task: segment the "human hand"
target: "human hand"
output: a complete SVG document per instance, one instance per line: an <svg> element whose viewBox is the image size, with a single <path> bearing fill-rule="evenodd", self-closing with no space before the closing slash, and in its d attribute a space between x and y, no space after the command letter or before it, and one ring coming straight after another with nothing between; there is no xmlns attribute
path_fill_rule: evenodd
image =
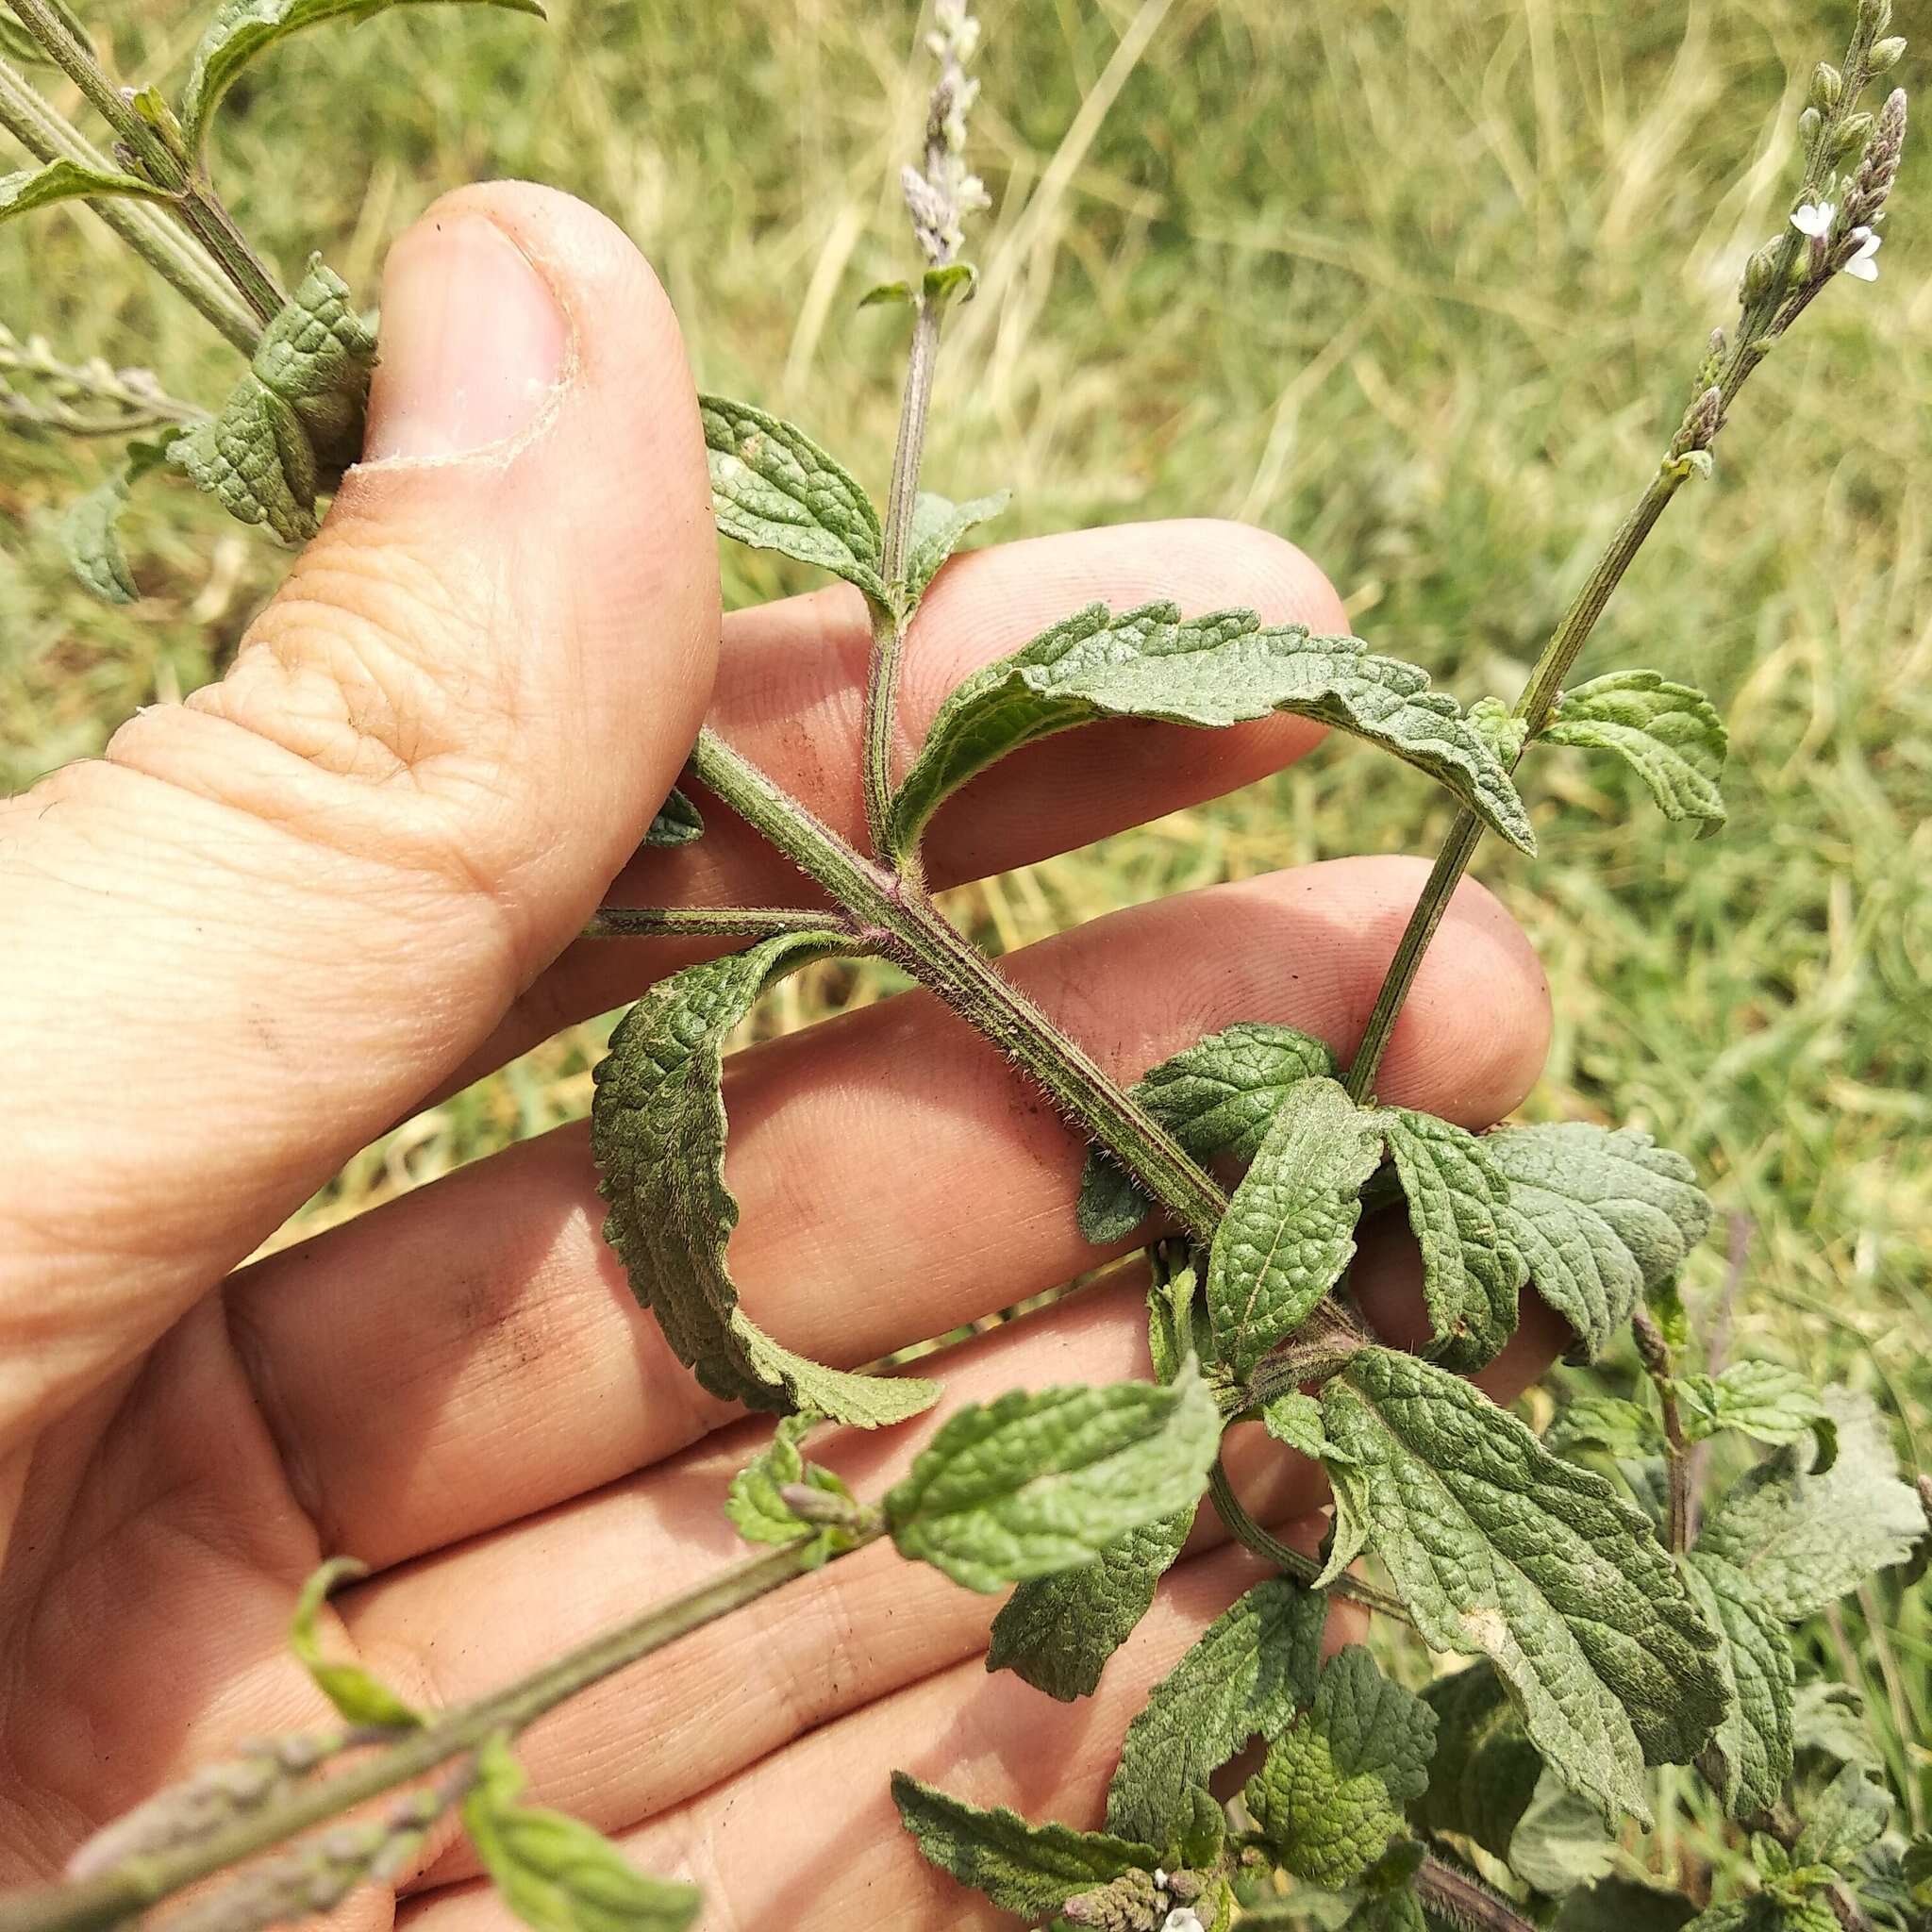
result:
<svg viewBox="0 0 1932 1932"><path fill-rule="evenodd" d="M489 188L442 201L392 257L366 462L220 685L131 721L107 752L0 808L9 1113L0 1218L0 1879L43 1877L95 1825L243 1737L306 1725L323 1710L283 1642L295 1588L325 1554L357 1554L375 1574L337 1600L337 1641L421 1705L459 1702L733 1559L721 1491L763 1428L699 1392L635 1306L608 1251L582 1128L555 1132L237 1274L229 1272L361 1145L413 1108L698 954L691 944L572 942L594 905L798 903L804 883L717 807L703 842L676 854L634 850L705 716L843 831L863 826L855 754L868 632L857 593L835 589L720 624L702 444L675 323L629 243L584 208L534 189ZM972 1800L1080 1820L1097 1813L1110 1744L1149 1684L1253 1571L1202 1524L1193 1552L1090 1703L1063 1707L979 1667L991 1605L880 1546L799 1583L559 1711L522 1749L539 1796L618 1834L647 1868L704 1884L712 1924L958 1925L974 1909L897 1831L885 1774L900 1764ZM1070 1213L1082 1146L993 1054L923 993L739 1055L729 1074L737 1276L758 1323L819 1359L854 1364L1031 1296L1096 1263ZM1121 1077L1237 1018L1284 1020L1351 1047L1422 876L1408 860L1337 860L1120 914L1011 958L1006 968ZM903 704L913 734L960 676L1089 599L1256 605L1267 619L1343 627L1335 593L1298 552L1252 531L1192 523L1010 544L952 564L914 625ZM1298 757L1318 734L1285 717L1223 733L1100 726L1008 758L927 841L935 884L985 875L1240 786ZM1502 911L1474 887L1457 896L1384 1063L1381 1093L1477 1127L1509 1110L1537 1074L1549 1026L1541 974ZM1140 1294L1127 1282L947 1356L948 1403L1018 1387L1145 1373ZM1394 1341L1421 1332L1414 1253L1398 1230L1370 1225L1354 1276L1366 1310ZM501 1913L454 1846L404 1884L403 1914L430 1932L466 1932ZM1229 1461L1257 1514L1288 1524L1320 1507L1312 1470L1236 1437ZM818 1450L868 1493L911 1455L924 1424ZM1481 1379L1507 1396L1555 1354L1559 1326L1530 1304L1516 1340Z"/></svg>

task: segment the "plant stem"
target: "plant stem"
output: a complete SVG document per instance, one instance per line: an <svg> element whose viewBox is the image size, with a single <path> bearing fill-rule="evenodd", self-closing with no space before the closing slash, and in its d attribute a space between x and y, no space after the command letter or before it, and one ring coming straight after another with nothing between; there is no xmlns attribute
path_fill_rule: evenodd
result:
<svg viewBox="0 0 1932 1932"><path fill-rule="evenodd" d="M515 1734L571 1696L807 1574L821 1561L815 1537L806 1537L742 1562L708 1582L589 1641L506 1690L457 1707L381 1753L336 1775L304 1787L286 1802L171 1851L131 1858L95 1877L0 1899L0 1932L96 1932L137 1915L200 1878L244 1860L471 1751L499 1731ZM847 1555L884 1535L882 1520L858 1529Z"/></svg>
<svg viewBox="0 0 1932 1932"><path fill-rule="evenodd" d="M1417 1896L1427 1911L1462 1932L1534 1932L1533 1923L1507 1901L1481 1882L1433 1854L1425 1851L1413 1880Z"/></svg>
<svg viewBox="0 0 1932 1932"><path fill-rule="evenodd" d="M252 357L261 333L258 318L211 269L207 260L175 224L148 205L120 198L105 198L90 203L101 219L245 357ZM0 60L0 124L41 162L64 158L96 169L111 169L109 160L49 105L24 76Z"/></svg>
<svg viewBox="0 0 1932 1932"><path fill-rule="evenodd" d="M1209 1493L1217 1513L1232 1537L1244 1547L1306 1588L1312 1587L1322 1571L1323 1564L1276 1538L1249 1512L1234 1490L1222 1461L1217 1458L1209 1478ZM1341 1597L1407 1625L1412 1620L1398 1598L1358 1578L1343 1574L1325 1587L1324 1593Z"/></svg>
<svg viewBox="0 0 1932 1932"><path fill-rule="evenodd" d="M1227 1204L1221 1188L1180 1145L943 918L917 886L859 853L749 760L707 728L700 736L691 767L704 784L845 908L856 923L859 938L902 964L1032 1077L1080 1128L1097 1140L1204 1244L1210 1241Z"/></svg>
<svg viewBox="0 0 1932 1932"><path fill-rule="evenodd" d="M286 305L287 297L202 177L198 178L190 161L133 108L103 66L91 44L75 31L63 10L42 0L7 0L18 18L114 130L148 179L178 197L175 205L178 219L261 323L267 323Z"/></svg>
<svg viewBox="0 0 1932 1932"><path fill-rule="evenodd" d="M607 908L591 917L580 936L589 939L622 939L641 937L753 938L835 929L850 922L834 909L755 908Z"/></svg>
<svg viewBox="0 0 1932 1932"><path fill-rule="evenodd" d="M1683 1555L1691 1542L1691 1446L1685 1434L1675 1386L1674 1356L1657 1323L1641 1302L1629 1317L1632 1333L1641 1361L1658 1392L1666 1440L1668 1488L1668 1541L1674 1554Z"/></svg>
<svg viewBox="0 0 1932 1932"><path fill-rule="evenodd" d="M906 608L908 558L937 359L943 298L920 295L899 421L883 534L881 569L888 594L888 606L874 608L873 650L864 705L863 768L866 812L874 853L882 859L916 862L889 849L887 832L892 786L891 764L899 681L909 613Z"/></svg>

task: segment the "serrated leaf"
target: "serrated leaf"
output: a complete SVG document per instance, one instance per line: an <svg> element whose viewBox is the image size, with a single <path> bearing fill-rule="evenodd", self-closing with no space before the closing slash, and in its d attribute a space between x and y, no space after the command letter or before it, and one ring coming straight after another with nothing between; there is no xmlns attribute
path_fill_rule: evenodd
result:
<svg viewBox="0 0 1932 1932"><path fill-rule="evenodd" d="M771 1443L732 1479L724 1507L726 1516L748 1541L784 1545L809 1534L816 1540L807 1560L815 1565L855 1545L849 1530L802 1516L785 1497L786 1489L799 1485L851 1502L850 1488L834 1473L804 1458L800 1444L821 1418L804 1413L780 1418Z"/></svg>
<svg viewBox="0 0 1932 1932"><path fill-rule="evenodd" d="M1756 1359L1734 1363L1716 1376L1699 1373L1681 1377L1675 1385L1686 1437L1694 1442L1729 1428L1774 1447L1794 1443L1808 1435L1818 1435L1824 1457L1815 1466L1822 1472L1836 1452L1835 1432L1821 1398L1807 1378L1792 1369L1772 1361Z"/></svg>
<svg viewBox="0 0 1932 1932"><path fill-rule="evenodd" d="M1692 1549L1684 1560L1687 1582L1707 1623L1722 1638L1717 1660L1727 1692L1725 1714L1699 1762L1728 1812L1740 1817L1773 1809L1793 1768L1795 1671L1788 1630L1749 1578L1729 1562L1702 1549Z"/></svg>
<svg viewBox="0 0 1932 1932"><path fill-rule="evenodd" d="M1514 1831L1533 1800L1545 1766L1528 1737L1515 1703L1493 1665L1485 1660L1432 1681L1421 1694L1437 1717L1437 1742L1427 1789L1409 1806L1409 1816L1418 1828L1433 1834L1450 1833L1470 1840L1507 1863Z"/></svg>
<svg viewBox="0 0 1932 1932"><path fill-rule="evenodd" d="M1824 1895L1790 1900L1763 1890L1748 1898L1715 1903L1686 1923L1681 1932L1840 1932L1839 1922Z"/></svg>
<svg viewBox="0 0 1932 1932"><path fill-rule="evenodd" d="M1339 1279L1354 1254L1361 1187L1380 1162L1383 1137L1377 1117L1359 1108L1337 1081L1316 1076L1294 1084L1285 1096L1213 1239L1205 1293L1217 1358L1238 1377L1245 1377L1269 1352L1296 1329Z"/></svg>
<svg viewBox="0 0 1932 1932"><path fill-rule="evenodd" d="M1286 710L1366 738L1429 773L1520 850L1534 851L1534 838L1522 802L1490 747L1449 696L1430 691L1424 672L1372 653L1354 638L1313 638L1301 626L1263 627L1253 611L1221 612L1183 621L1176 606L1159 602L1117 614L1097 604L1043 632L1018 652L966 679L945 701L892 803L888 841L895 851L910 851L938 804L974 775L1022 745L1098 719L1127 716L1216 728Z"/></svg>
<svg viewBox="0 0 1932 1932"><path fill-rule="evenodd" d="M1336 1888L1352 1883L1381 1857L1405 1824L1403 1805L1425 1790L1435 1734L1434 1714L1424 1702L1382 1675L1367 1650L1352 1644L1324 1666L1312 1705L1270 1749L1264 1766L1247 1786L1244 1797L1265 1839L1291 1873L1314 1884Z"/></svg>
<svg viewBox="0 0 1932 1932"><path fill-rule="evenodd" d="M1509 1186L1500 1214L1504 1234L1527 1263L1529 1281L1576 1333L1584 1352L1591 1357L1607 1346L1646 1288L1670 1276L1707 1231L1712 1212L1689 1162L1637 1129L1609 1130L1579 1122L1503 1128L1483 1137L1484 1148Z"/></svg>
<svg viewBox="0 0 1932 1932"><path fill-rule="evenodd" d="M608 1839L588 1824L565 1814L518 1803L525 1780L504 1738L488 1739L476 1755L477 1778L461 1802L461 1817L479 1861L509 1912L537 1932L684 1932L697 1915L702 1896L693 1885L657 1879L637 1870Z"/></svg>
<svg viewBox="0 0 1932 1932"><path fill-rule="evenodd" d="M1905 1560L1926 1529L1916 1491L1902 1479L1884 1419L1868 1397L1847 1389L1830 1388L1823 1392L1824 1407L1837 1428L1838 1457L1827 1471L1816 1473L1817 1444L1810 1437L1781 1450L1742 1476L1708 1519L1697 1543L1701 1552L1728 1560L1750 1578L1777 1615L1791 1623L1821 1611L1879 1569Z"/></svg>
<svg viewBox="0 0 1932 1932"><path fill-rule="evenodd" d="M118 523L135 484L145 473L166 462L165 446L157 441L129 443L123 465L93 490L71 504L61 520L61 540L71 569L83 587L106 603L127 604L139 595L119 533Z"/></svg>
<svg viewBox="0 0 1932 1932"><path fill-rule="evenodd" d="M882 538L876 511L866 493L847 471L797 426L750 405L713 395L699 396L707 446L713 510L723 535L834 573L883 606L888 595L880 575Z"/></svg>
<svg viewBox="0 0 1932 1932"><path fill-rule="evenodd" d="M920 491L915 502L906 559L906 583L901 604L907 612L917 605L940 569L952 557L968 532L1003 512L1010 500L1011 491L1004 491L958 504L935 492Z"/></svg>
<svg viewBox="0 0 1932 1932"><path fill-rule="evenodd" d="M1211 1034L1149 1070L1129 1091L1134 1098L1200 1163L1226 1153L1244 1163L1251 1162L1291 1086L1307 1077L1336 1074L1336 1058L1325 1043L1292 1027L1242 1021ZM1153 1203L1103 1149L1091 1147L1082 1177L1078 1206L1079 1226L1087 1241L1108 1246L1130 1236L1153 1210Z"/></svg>
<svg viewBox="0 0 1932 1932"><path fill-rule="evenodd" d="M1857 1767L1848 1764L1823 1789L1799 1801L1800 1834L1790 1852L1794 1866L1815 1865L1842 1870L1883 1834L1890 1821L1893 1804L1889 1790Z"/></svg>
<svg viewBox="0 0 1932 1932"><path fill-rule="evenodd" d="M1540 735L1541 741L1609 751L1623 758L1643 780L1666 816L1674 821L1695 819L1721 826L1726 812L1718 788L1728 746L1724 724L1703 691L1666 680L1658 672L1639 669L1610 673L1562 693L1554 717Z"/></svg>
<svg viewBox="0 0 1932 1932"><path fill-rule="evenodd" d="M337 1585L367 1574L367 1566L350 1557L337 1557L320 1566L304 1582L291 1624L288 1641L291 1652L340 1715L350 1724L410 1730L422 1726L424 1718L358 1663L328 1661L322 1654L317 1624L324 1602Z"/></svg>
<svg viewBox="0 0 1932 1932"><path fill-rule="evenodd" d="M1389 1108L1377 1115L1407 1203L1407 1216L1423 1259L1424 1303L1437 1344L1436 1358L1466 1374L1491 1360L1515 1331L1519 1295L1527 1274L1526 1263L1504 1232L1503 1214L1510 1194L1507 1182L1479 1138L1448 1122L1406 1108Z"/></svg>
<svg viewBox="0 0 1932 1932"><path fill-rule="evenodd" d="M1174 1854L1193 1820L1195 1794L1206 1790L1209 1777L1257 1736L1272 1738L1315 1695L1326 1600L1284 1577L1258 1583L1214 1621L1153 1691L1128 1729L1108 1795L1107 1830Z"/></svg>
<svg viewBox="0 0 1932 1932"><path fill-rule="evenodd" d="M727 1125L722 1091L724 1039L774 980L812 960L846 952L847 938L831 932L777 935L739 953L695 964L661 981L620 1021L595 1075L591 1143L610 1208L604 1232L624 1262L638 1301L655 1314L673 1351L711 1393L764 1409L804 1408L842 1423L868 1428L890 1425L929 1407L940 1391L920 1378L865 1376L825 1368L784 1349L755 1326L741 1309L726 1251L740 1210L723 1174Z"/></svg>
<svg viewBox="0 0 1932 1932"><path fill-rule="evenodd" d="M409 0L225 0L213 16L196 49L179 110L184 141L190 155L199 158L215 109L249 62L295 32L331 22L357 24ZM539 0L486 0L487 4L544 17Z"/></svg>
<svg viewBox="0 0 1932 1932"><path fill-rule="evenodd" d="M168 203L178 198L141 176L117 170L97 168L62 158L34 168L0 175L0 225L55 204L69 200L129 197Z"/></svg>
<svg viewBox="0 0 1932 1932"><path fill-rule="evenodd" d="M1009 1669L1036 1690L1065 1703L1093 1693L1107 1662L1151 1608L1160 1579L1180 1555L1197 1511L1193 1504L1130 1532L1105 1546L1091 1564L1021 1584L992 1622L987 1670Z"/></svg>
<svg viewBox="0 0 1932 1932"><path fill-rule="evenodd" d="M168 457L242 523L266 526L285 543L305 542L319 526L317 497L358 454L376 338L352 305L347 286L315 256L285 308L268 324L246 373L216 417L170 443Z"/></svg>
<svg viewBox="0 0 1932 1932"><path fill-rule="evenodd" d="M681 790L674 788L655 814L642 842L648 848L674 848L693 842L704 835L705 826L701 814Z"/></svg>
<svg viewBox="0 0 1932 1932"><path fill-rule="evenodd" d="M1505 768L1512 767L1522 754L1527 737L1527 722L1501 701L1493 697L1483 697L1470 706L1467 714L1470 723L1483 737Z"/></svg>
<svg viewBox="0 0 1932 1932"><path fill-rule="evenodd" d="M1551 1452L1565 1456L1579 1448L1595 1447L1621 1458L1644 1457L1664 1448L1664 1436L1660 1420L1642 1405L1623 1398L1596 1395L1571 1399L1544 1431L1543 1443Z"/></svg>
<svg viewBox="0 0 1932 1932"><path fill-rule="evenodd" d="M1870 1772L1883 1773L1885 1754L1871 1731L1860 1691L1845 1683L1825 1679L1801 1685L1794 1697L1792 1724L1794 1743L1797 1753L1816 1753L1835 1762L1856 1764Z"/></svg>
<svg viewBox="0 0 1932 1932"><path fill-rule="evenodd" d="M885 1501L886 1517L902 1556L931 1563L966 1588L984 1591L1091 1562L1128 1531L1159 1522L1192 1504L1204 1491L1220 1440L1221 1417L1214 1398L1191 1359L1170 1386L1136 1383L1011 1392L988 1405L967 1407L950 1417Z"/></svg>
<svg viewBox="0 0 1932 1932"><path fill-rule="evenodd" d="M1647 1820L1642 1779L1644 1762L1689 1762L1723 1717L1723 1691L1714 1662L1715 1643L1647 1521L1620 1499L1602 1477L1553 1457L1527 1428L1457 1376L1417 1358L1376 1348L1360 1351L1324 1391L1324 1428L1355 1462L1331 1465L1331 1480L1432 1648L1489 1656L1519 1702L1531 1740L1574 1788L1592 1797L1611 1824L1623 1809Z"/></svg>
<svg viewBox="0 0 1932 1932"><path fill-rule="evenodd" d="M901 1772L892 1774L891 1790L903 1824L929 1862L989 1898L996 1907L1034 1921L1054 1916L1068 1899L1134 1871L1154 1871L1158 1859L1153 1848L1104 1834L1077 1832L1057 1823L1035 1826L1007 1807L984 1808L971 1806Z"/></svg>

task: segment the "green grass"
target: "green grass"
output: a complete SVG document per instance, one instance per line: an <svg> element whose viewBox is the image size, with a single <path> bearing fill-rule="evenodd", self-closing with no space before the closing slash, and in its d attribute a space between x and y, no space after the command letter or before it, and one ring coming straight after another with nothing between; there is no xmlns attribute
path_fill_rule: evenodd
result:
<svg viewBox="0 0 1932 1932"><path fill-rule="evenodd" d="M1842 45L1849 0L1490 1L989 0L980 158L999 206L978 242L985 289L951 335L928 477L958 495L1013 483L1012 532L1176 513L1237 515L1295 538L1330 571L1363 634L1461 692L1508 694L1669 434L1708 327L1727 320L1740 259L1783 220L1790 128L1812 61ZM1602 625L1584 670L1644 661L1707 688L1732 723L1731 828L1690 843L1599 765L1550 754L1531 783L1561 803L1533 865L1490 851L1481 865L1541 946L1561 1015L1539 1112L1636 1119L1693 1158L1746 1228L1739 1342L1881 1389L1916 1463L1932 1456L1932 293L1924 273L1932 189L1923 139L1909 152L1878 286L1834 288L1755 380L1722 444L1718 479L1675 505ZM895 324L853 303L906 265L891 176L918 113L909 7L808 0L791 8L691 0L558 0L551 25L439 10L304 39L237 92L218 144L219 175L246 227L287 264L314 246L368 292L386 240L442 188L486 174L525 174L575 189L617 217L658 265L705 380L839 432L842 454L882 488L896 400ZM283 562L183 491L150 491L129 523L146 598L124 613L92 607L66 584L48 524L94 459L16 441L0 448L0 507L26 526L0 563L0 777L12 786L98 745L120 716L213 675ZM1350 849L1425 846L1444 816L1422 787L1338 744L1281 779L968 895L988 934L1013 944L1112 904ZM0 320L157 365L172 389L213 398L233 376L229 358L83 213L0 235ZM407 1127L359 1161L309 1212L334 1217L585 1108L591 1028ZM1931 1803L1932 1615L1889 1591L1882 1644L1848 1605L1843 1640L1874 1696L1917 1822ZM200 11L170 3L121 10L114 49L128 77L180 71ZM760 561L727 558L727 591L741 599L798 581ZM1727 1265L1718 1241L1690 1268L1686 1291L1707 1305Z"/></svg>

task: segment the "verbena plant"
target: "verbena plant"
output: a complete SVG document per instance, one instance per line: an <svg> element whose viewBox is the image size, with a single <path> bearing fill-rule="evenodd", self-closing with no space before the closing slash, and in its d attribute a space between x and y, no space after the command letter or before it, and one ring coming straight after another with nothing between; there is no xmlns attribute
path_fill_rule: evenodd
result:
<svg viewBox="0 0 1932 1932"><path fill-rule="evenodd" d="M976 1591L1018 1587L995 1621L989 1663L1063 1701L1090 1694L1178 1555L1203 1497L1271 1573L1208 1627L1127 1728L1100 1832L981 1809L902 1775L898 1807L925 1857L1025 1919L1146 1932L1296 1922L1377 1932L1561 1922L1717 1932L1932 1925L1932 1841L1907 1842L1842 1689L1796 1683L1790 1627L1919 1549L1927 1523L1870 1401L1764 1361L1695 1362L1674 1277L1710 1220L1689 1164L1639 1131L1574 1124L1471 1132L1375 1098L1376 1072L1423 956L1484 832L1535 848L1514 773L1532 748L1578 745L1626 759L1671 818L1719 827L1724 729L1706 696L1648 668L1564 684L1624 570L1679 490L1702 474L1745 379L1831 281L1870 278L1906 130L1905 93L1859 104L1903 52L1887 0L1862 0L1845 58L1813 75L1789 225L1749 258L1732 326L1710 336L1657 469L1538 659L1517 705L1463 708L1361 641L1163 604L1074 612L951 693L906 771L892 761L898 678L913 616L936 573L1005 496L957 503L918 488L944 317L974 290L962 226L986 200L964 158L976 27L959 0L940 0L924 151L904 176L920 272L866 298L909 311L905 402L885 510L804 430L741 401L701 401L719 528L855 585L873 615L862 765L870 852L848 843L711 731L693 748L691 774L827 892L833 908L613 909L591 930L751 941L665 979L621 1022L598 1075L591 1126L615 1248L674 1350L710 1392L783 1418L724 1505L758 1555L498 1693L428 1713L318 1648L317 1615L346 1559L309 1579L291 1641L341 1722L256 1744L154 1798L75 1852L65 1883L0 1902L0 1932L110 1926L219 1874L174 1924L233 1932L310 1915L400 1870L453 1811L511 1910L545 1932L683 1927L701 1910L691 1888L641 1875L585 1824L525 1804L512 1746L529 1723L594 1682L816 1569L881 1541ZM722 1065L725 1038L774 981L820 958L891 958L982 1031L1093 1143L1074 1211L1096 1245L1146 1238L1152 1381L1010 1394L955 1411L882 1498L863 1500L805 1450L822 1429L895 1427L939 1400L932 1380L838 1371L799 1357L752 1324L732 1281ZM1351 1062L1292 1027L1245 1021L1200 1041L1122 1091L947 922L924 884L921 837L937 806L1014 748L1104 717L1221 727L1286 710L1399 756L1455 796L1458 810ZM77 575L106 598L136 594L115 522L140 476L173 470L286 541L301 541L359 442L375 334L319 258L289 293L224 209L204 159L208 122L245 64L299 27L379 11L386 0L226 0L177 100L112 82L63 0L12 0L0 45L0 117L39 163L0 182L0 219L85 197L243 354L248 370L216 410L170 398L146 373L79 364L0 331L0 402L27 428L126 439L124 461L65 523ZM1641 1395L1573 1400L1540 1439L1463 1379L1504 1347L1530 1285L1569 1324L1581 1360L1633 1332ZM1690 1766L1747 1846L1752 1885L1705 1905L1635 1882L1617 1863L1617 1832L1681 1796L1651 1767ZM1224 1430L1249 1421L1327 1471L1336 1505L1324 1549L1307 1557L1248 1515L1219 1462ZM1402 1210L1420 1246L1430 1344L1417 1355L1379 1345L1350 1301L1348 1272L1363 1211ZM1433 1653L1479 1657L1412 1692L1357 1645L1321 1658L1332 1595L1381 1610ZM111 157L64 121L24 76L37 60L63 68L113 129ZM1708 1502L1708 1443L1724 1434L1770 1451ZM675 792L650 830L660 844L702 837L699 811ZM1224 1802L1216 1783L1253 1746L1254 1774ZM1245 1167L1230 1194L1209 1168Z"/></svg>

